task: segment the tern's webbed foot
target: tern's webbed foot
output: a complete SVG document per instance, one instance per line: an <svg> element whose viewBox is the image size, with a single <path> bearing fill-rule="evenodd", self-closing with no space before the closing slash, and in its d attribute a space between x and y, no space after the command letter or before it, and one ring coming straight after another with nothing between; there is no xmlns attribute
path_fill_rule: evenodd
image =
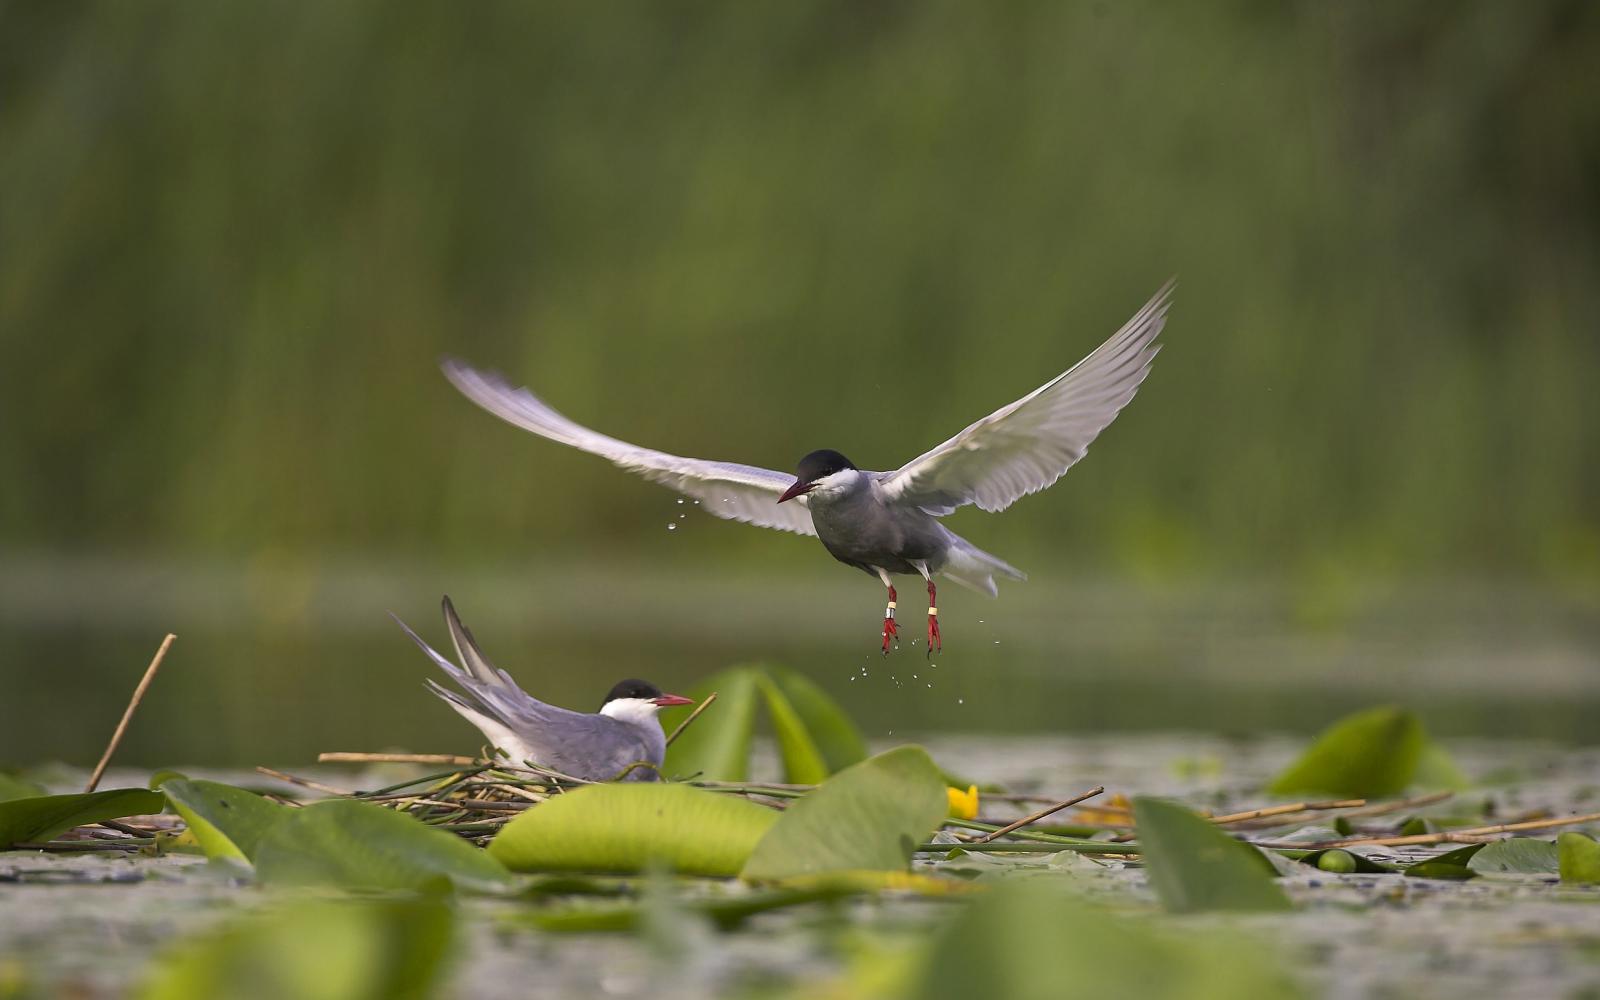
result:
<svg viewBox="0 0 1600 1000"><path fill-rule="evenodd" d="M937 608L930 608L928 619L928 646L925 654L930 657L935 652L942 652L942 639L937 618Z"/></svg>

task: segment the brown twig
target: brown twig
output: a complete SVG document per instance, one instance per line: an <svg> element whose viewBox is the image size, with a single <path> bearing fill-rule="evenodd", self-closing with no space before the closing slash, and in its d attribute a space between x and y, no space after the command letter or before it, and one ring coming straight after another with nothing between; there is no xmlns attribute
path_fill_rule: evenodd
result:
<svg viewBox="0 0 1600 1000"><path fill-rule="evenodd" d="M300 777L263 766L258 766L254 769L259 773L272 778L331 795L342 796L350 796L349 792L323 784L310 779Z"/></svg>
<svg viewBox="0 0 1600 1000"><path fill-rule="evenodd" d="M1218 816L1211 817L1211 822L1218 824L1229 824L1297 813L1366 806L1368 800L1358 799L1318 802L1304 802L1267 807Z"/></svg>
<svg viewBox="0 0 1600 1000"><path fill-rule="evenodd" d="M1357 837L1317 843L1257 843L1257 846L1316 850L1352 846L1407 846L1440 843L1475 843L1494 838L1495 834L1550 828L1592 822L1600 822L1600 812L1583 815L1566 817L1405 836L1387 837Z"/></svg>
<svg viewBox="0 0 1600 1000"><path fill-rule="evenodd" d="M482 760L467 756L444 754L373 753L354 752L325 752L318 755L318 763L334 762L343 763L402 763L464 765L483 764Z"/></svg>
<svg viewBox="0 0 1600 1000"><path fill-rule="evenodd" d="M103 754L91 775L85 788L86 793L95 790L121 741L134 713L139 705L176 636L169 633L161 643L134 692L130 701Z"/></svg>
<svg viewBox="0 0 1600 1000"><path fill-rule="evenodd" d="M1388 814L1415 807L1433 804L1452 798L1455 793L1450 791L1441 791L1374 805L1344 813L1344 818L1361 818Z"/></svg>
<svg viewBox="0 0 1600 1000"><path fill-rule="evenodd" d="M670 746L688 726L696 720L698 716L713 704L718 696L717 692L712 692L680 723L666 739L666 745Z"/></svg>
<svg viewBox="0 0 1600 1000"><path fill-rule="evenodd" d="M980 844L987 843L1046 817L1060 810L1101 794L1105 791L1104 786L1099 786L1068 800L1062 801L1020 819L973 841Z"/></svg>

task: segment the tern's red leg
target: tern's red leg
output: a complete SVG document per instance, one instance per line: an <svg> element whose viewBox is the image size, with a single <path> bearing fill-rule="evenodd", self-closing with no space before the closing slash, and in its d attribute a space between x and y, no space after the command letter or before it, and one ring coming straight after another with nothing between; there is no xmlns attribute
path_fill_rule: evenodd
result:
<svg viewBox="0 0 1600 1000"><path fill-rule="evenodd" d="M882 639L882 650L885 656L889 652L891 639L898 648L898 630L895 618L897 603L897 596L894 586L888 585L888 602L886 608Z"/></svg>
<svg viewBox="0 0 1600 1000"><path fill-rule="evenodd" d="M936 588L931 578L927 583L929 604L928 613L928 644L926 655L931 656L933 652L938 651L942 652L942 639L937 618L938 613Z"/></svg>

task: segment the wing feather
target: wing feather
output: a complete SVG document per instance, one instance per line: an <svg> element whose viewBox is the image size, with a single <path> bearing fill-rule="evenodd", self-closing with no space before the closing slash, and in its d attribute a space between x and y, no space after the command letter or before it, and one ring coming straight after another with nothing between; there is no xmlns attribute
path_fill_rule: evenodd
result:
<svg viewBox="0 0 1600 1000"><path fill-rule="evenodd" d="M1174 283L1170 280L1123 328L1075 366L1028 395L997 410L880 480L887 497L942 516L969 502L988 512L1003 510L1022 497L1049 487L1086 454L1087 448L1136 393L1161 345L1153 343L1164 327Z"/></svg>
<svg viewBox="0 0 1600 1000"><path fill-rule="evenodd" d="M558 442L606 458L618 466L700 501L701 508L714 516L805 535L816 535L804 497L780 506L776 501L794 481L794 476L754 466L681 457L623 442L579 425L550 407L527 389L514 387L496 372L482 372L458 360L446 358L441 367L452 384L477 405L513 425Z"/></svg>

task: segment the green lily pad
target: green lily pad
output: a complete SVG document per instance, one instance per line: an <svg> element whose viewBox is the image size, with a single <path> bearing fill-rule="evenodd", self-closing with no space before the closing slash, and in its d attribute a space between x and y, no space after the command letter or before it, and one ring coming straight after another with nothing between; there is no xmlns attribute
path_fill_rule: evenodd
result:
<svg viewBox="0 0 1600 1000"><path fill-rule="evenodd" d="M16 844L44 842L67 830L78 826L131 816L158 813L165 807L165 798L158 793L143 789L116 789L95 792L18 798L0 803L0 850Z"/></svg>
<svg viewBox="0 0 1600 1000"><path fill-rule="evenodd" d="M668 748L662 770L665 775L678 778L697 776L707 780L742 781L747 779L757 703L757 675L749 668L734 668L723 672L691 690L688 695L698 703L714 691L718 699ZM662 712L663 724L670 730L693 709Z"/></svg>
<svg viewBox="0 0 1600 1000"><path fill-rule="evenodd" d="M1600 843L1579 832L1564 832L1557 839L1560 879L1564 884L1589 885L1600 884Z"/></svg>
<svg viewBox="0 0 1600 1000"><path fill-rule="evenodd" d="M737 796L715 793L676 783L593 784L553 798L523 812L500 831L489 845L489 855L514 871L566 871L634 873L659 864L683 874L730 876L738 873L757 844L779 818L777 812Z"/></svg>
<svg viewBox="0 0 1600 1000"><path fill-rule="evenodd" d="M260 840L271 827L285 817L288 810L252 792L217 782L171 778L162 783L161 790L181 817L208 858L225 857L252 862Z"/></svg>
<svg viewBox="0 0 1600 1000"><path fill-rule="evenodd" d="M1284 910L1292 906L1281 889L1272 881L1276 870L1258 849L1234 839L1215 825L1174 802L1151 798L1134 799L1135 822L1151 882L1167 911L1179 913L1219 910Z"/></svg>
<svg viewBox="0 0 1600 1000"><path fill-rule="evenodd" d="M949 809L945 784L927 752L918 746L902 746L840 771L813 791L793 802L758 844L740 875L747 880L776 880L793 876L851 870L897 870L907 868L912 851L940 827Z"/></svg>
<svg viewBox="0 0 1600 1000"><path fill-rule="evenodd" d="M346 799L331 799L292 811L262 833L253 856L258 878L266 884L327 885L361 889L423 889L446 885L493 888L508 883L511 876L494 857L452 834L431 827L407 815L374 804Z"/></svg>
<svg viewBox="0 0 1600 1000"><path fill-rule="evenodd" d="M1285 795L1322 793L1346 797L1380 797L1401 793L1411 784L1426 750L1427 738L1420 722L1413 713L1394 706L1384 706L1359 712L1341 719L1322 733L1299 759L1278 776L1268 788L1272 793Z"/></svg>
<svg viewBox="0 0 1600 1000"><path fill-rule="evenodd" d="M227 997L236 1000L276 1000L290 996L302 1000L424 1000L437 994L455 935L453 909L435 896L416 899L306 900L228 923L222 928L180 942L162 958L135 996L141 1000L190 1000L197 997Z"/></svg>
<svg viewBox="0 0 1600 1000"><path fill-rule="evenodd" d="M1531 838L1514 838L1486 844L1468 860L1467 867L1479 873L1557 874L1559 867L1557 847L1555 843Z"/></svg>

